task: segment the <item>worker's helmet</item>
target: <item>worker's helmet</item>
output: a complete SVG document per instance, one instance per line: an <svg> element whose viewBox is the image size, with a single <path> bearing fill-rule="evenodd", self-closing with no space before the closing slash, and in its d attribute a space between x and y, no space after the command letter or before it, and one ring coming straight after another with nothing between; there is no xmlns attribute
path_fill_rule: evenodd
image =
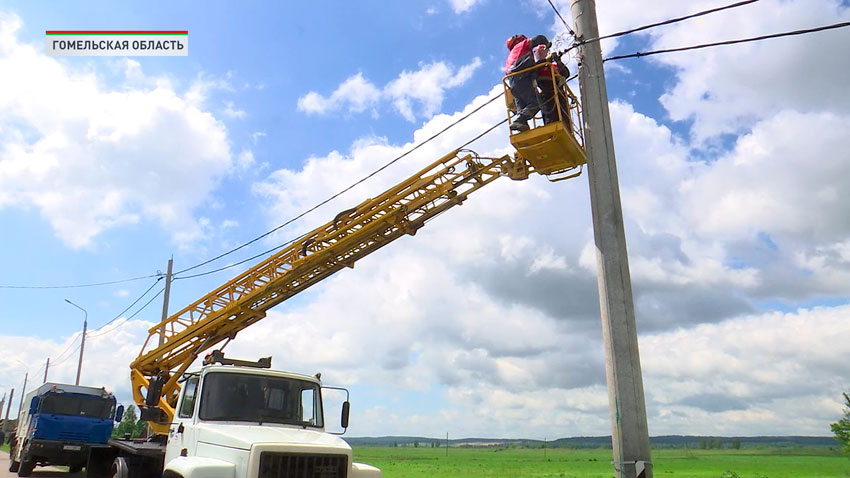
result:
<svg viewBox="0 0 850 478"><path fill-rule="evenodd" d="M519 34L518 35L514 35L506 40L506 45L508 50L512 50L513 47L518 43L526 39L527 38L523 35Z"/></svg>
<svg viewBox="0 0 850 478"><path fill-rule="evenodd" d="M532 49L537 46L545 44L546 48L551 48L552 43L548 39L545 35L537 35L532 38L530 42Z"/></svg>

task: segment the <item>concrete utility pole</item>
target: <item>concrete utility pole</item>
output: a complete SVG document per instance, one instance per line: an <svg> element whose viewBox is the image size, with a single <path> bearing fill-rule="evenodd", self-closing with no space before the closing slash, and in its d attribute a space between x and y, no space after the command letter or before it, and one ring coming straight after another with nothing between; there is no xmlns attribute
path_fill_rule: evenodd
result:
<svg viewBox="0 0 850 478"><path fill-rule="evenodd" d="M25 379L23 385L20 396L19 411L18 413L20 414L20 412L23 408L23 404L26 393L26 387L28 379L28 370L25 375Z"/></svg>
<svg viewBox="0 0 850 478"><path fill-rule="evenodd" d="M595 242L597 250L598 280L604 346L606 357L606 371L612 427L613 462L617 478L653 478L646 412L629 269L607 94L600 45L595 39L599 37L594 0L571 0L571 11L578 40L595 40L579 47L580 68L579 73L588 164L588 173Z"/></svg>
<svg viewBox="0 0 850 478"><path fill-rule="evenodd" d="M49 356L46 361L45 370L44 376L43 383L46 383L48 375L49 366L50 360Z"/></svg>
<svg viewBox="0 0 850 478"><path fill-rule="evenodd" d="M80 352L78 364L78 368L77 372L75 385L79 385L81 373L81 369L84 353L85 342L87 329L87 310L67 299L65 301L84 312L84 324Z"/></svg>
<svg viewBox="0 0 850 478"><path fill-rule="evenodd" d="M164 322L168 317L168 308L170 291L170 287L172 279L172 275L173 257L169 259L167 268L166 281L164 292L163 306L162 313L162 321ZM159 341L159 345L162 346L164 342L165 332L165 325L162 325L160 332Z"/></svg>

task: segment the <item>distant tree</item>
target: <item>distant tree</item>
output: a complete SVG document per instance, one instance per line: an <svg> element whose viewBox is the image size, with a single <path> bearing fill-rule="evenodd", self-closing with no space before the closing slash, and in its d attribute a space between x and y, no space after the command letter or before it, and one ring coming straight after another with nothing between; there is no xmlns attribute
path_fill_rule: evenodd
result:
<svg viewBox="0 0 850 478"><path fill-rule="evenodd" d="M843 393L846 408L843 410L844 416L838 421L829 425L836 439L842 446L843 452L850 457L850 395L847 393Z"/></svg>
<svg viewBox="0 0 850 478"><path fill-rule="evenodd" d="M399 447L398 446L398 441L396 441L398 440L394 441L393 446L395 448Z"/></svg>
<svg viewBox="0 0 850 478"><path fill-rule="evenodd" d="M722 439L718 438L716 439L715 439L713 444L713 448L721 449L725 448L724 447Z"/></svg>
<svg viewBox="0 0 850 478"><path fill-rule="evenodd" d="M418 440L414 440L414 447L417 448L419 447L419 442Z"/></svg>
<svg viewBox="0 0 850 478"><path fill-rule="evenodd" d="M120 438L129 434L131 438L142 436L146 423L144 420L138 419L134 405L128 405L121 421L113 430L112 436Z"/></svg>
<svg viewBox="0 0 850 478"><path fill-rule="evenodd" d="M702 449L706 449L709 447L708 444L708 440L704 439L701 439L700 442L700 448Z"/></svg>
<svg viewBox="0 0 850 478"><path fill-rule="evenodd" d="M732 448L737 449L735 450L740 450L741 446L741 440L738 438L733 438L732 443Z"/></svg>

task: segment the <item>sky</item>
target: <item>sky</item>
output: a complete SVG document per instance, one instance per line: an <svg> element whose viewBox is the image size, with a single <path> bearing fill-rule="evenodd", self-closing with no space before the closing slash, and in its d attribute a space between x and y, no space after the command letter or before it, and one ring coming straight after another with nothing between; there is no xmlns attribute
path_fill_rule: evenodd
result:
<svg viewBox="0 0 850 478"><path fill-rule="evenodd" d="M0 395L15 387L14 416L26 374L28 391L41 382L50 356L49 381L74 383L84 318L89 323L80 383L109 388L125 405L130 403L129 366L162 313L161 274L173 256L175 272L189 268L260 236L350 186L500 93L507 36L544 33L563 49L573 41L547 0L425 0L406 2L76 3L0 2ZM631 273L650 435L825 435L842 413L841 393L850 389L850 185L850 96L845 92L850 65L850 30L842 29L759 42L608 62L605 67ZM422 228L271 310L264 320L242 331L225 350L229 357L273 356L273 367L309 374L321 372L325 384L349 387L352 397L350 436L400 435L537 439L611 434L587 175L554 184L539 175L518 183L502 178ZM169 308L173 313L233 277L256 261L198 277L184 277L231 265L283 243L387 188L506 118L500 99L326 205L223 259L182 274L172 284ZM850 3L843 0L761 0L754 4L602 42L603 56L679 47L821 26L850 20ZM189 55L184 57L47 57L45 30L189 30ZM599 32L611 33L723 5L715 0L598 1ZM469 146L484 156L512 152L504 124ZM569 2L552 2L571 25ZM568 67L579 68L573 51Z"/></svg>

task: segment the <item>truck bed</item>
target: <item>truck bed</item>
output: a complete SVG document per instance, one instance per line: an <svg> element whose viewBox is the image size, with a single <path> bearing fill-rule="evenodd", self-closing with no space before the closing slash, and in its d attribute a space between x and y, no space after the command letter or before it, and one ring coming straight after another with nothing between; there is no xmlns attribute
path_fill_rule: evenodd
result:
<svg viewBox="0 0 850 478"><path fill-rule="evenodd" d="M139 441L116 439L109 439L108 444L130 455L140 456L154 458L163 458L165 454L165 445L160 443L144 441Z"/></svg>

